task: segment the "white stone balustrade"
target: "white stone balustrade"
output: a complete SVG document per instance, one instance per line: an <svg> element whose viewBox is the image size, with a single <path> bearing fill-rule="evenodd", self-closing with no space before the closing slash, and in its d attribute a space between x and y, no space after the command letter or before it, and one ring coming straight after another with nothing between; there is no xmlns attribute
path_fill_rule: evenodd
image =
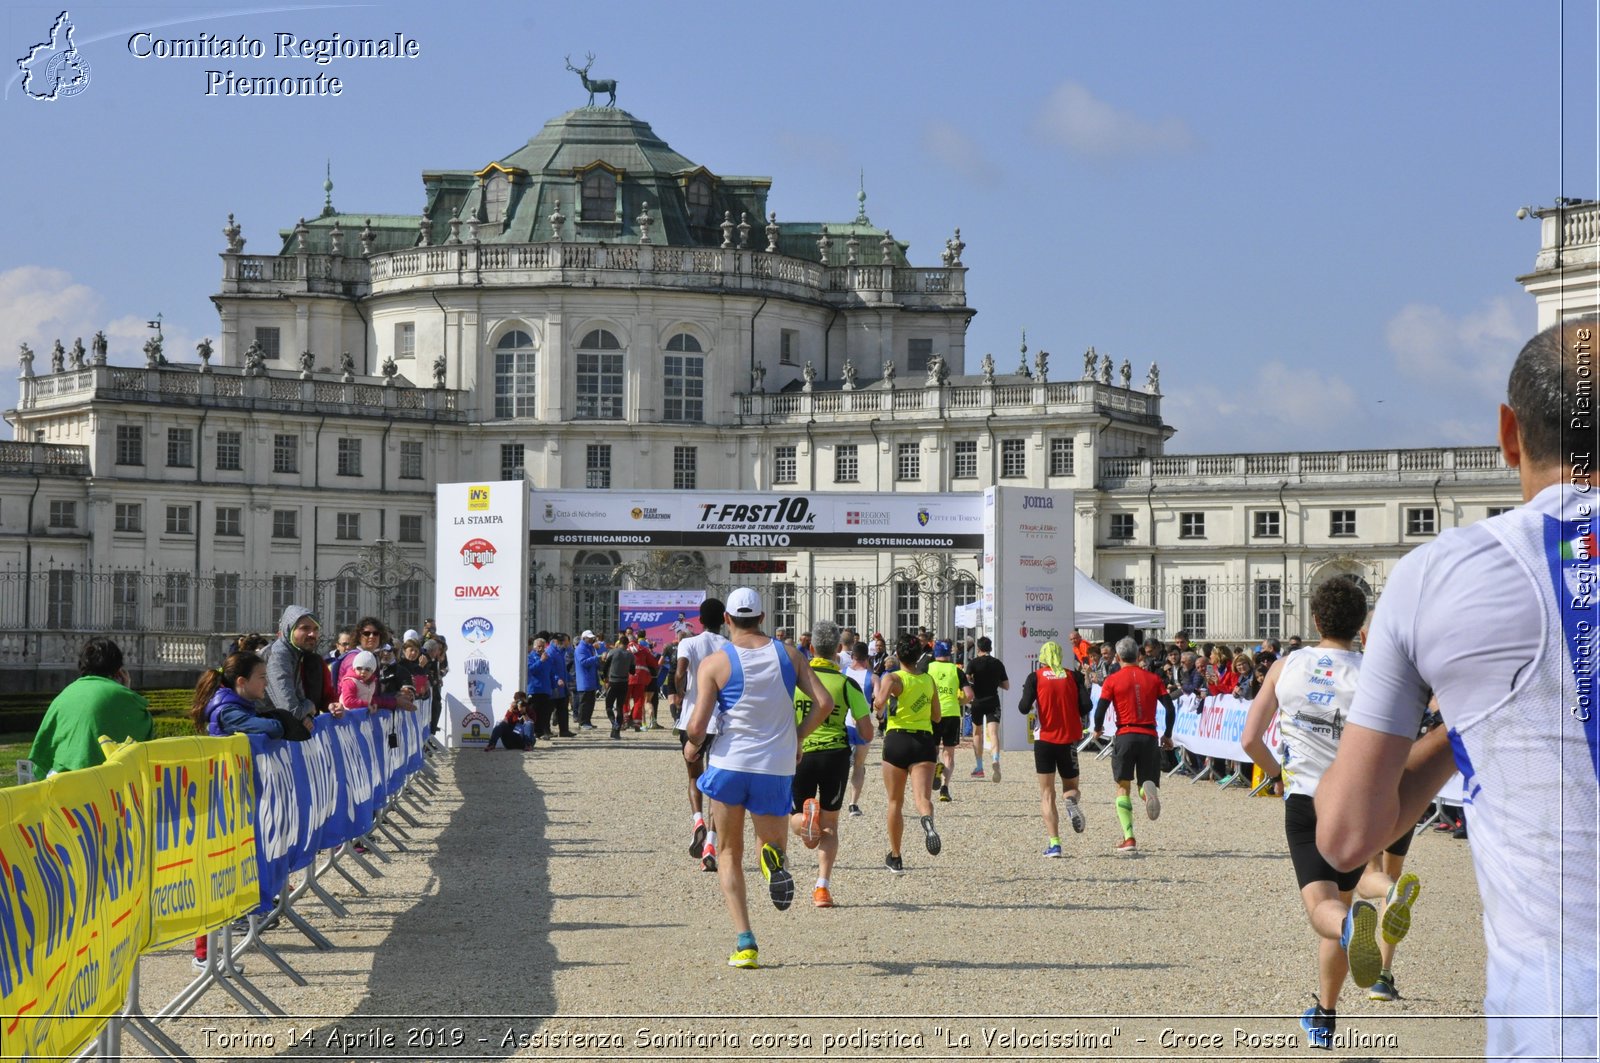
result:
<svg viewBox="0 0 1600 1063"><path fill-rule="evenodd" d="M1405 478L1421 481L1441 476L1451 479L1505 479L1507 468L1498 447L1474 447L1223 455L1165 455L1153 457L1109 457L1100 459L1097 486L1106 490L1150 481L1189 484L1226 481L1243 483L1255 480L1297 480L1313 476L1321 478L1395 481Z"/></svg>

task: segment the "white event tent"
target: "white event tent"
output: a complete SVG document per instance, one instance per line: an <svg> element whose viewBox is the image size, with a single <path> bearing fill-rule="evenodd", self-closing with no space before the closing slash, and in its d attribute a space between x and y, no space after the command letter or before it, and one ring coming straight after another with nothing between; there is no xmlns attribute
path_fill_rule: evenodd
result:
<svg viewBox="0 0 1600 1063"><path fill-rule="evenodd" d="M1166 627L1165 611L1138 607L1115 595L1080 570L1075 569L1074 602L1074 627L1102 628L1109 623L1120 623L1143 629ZM969 628L978 626L978 602L956 606L955 623L958 627Z"/></svg>

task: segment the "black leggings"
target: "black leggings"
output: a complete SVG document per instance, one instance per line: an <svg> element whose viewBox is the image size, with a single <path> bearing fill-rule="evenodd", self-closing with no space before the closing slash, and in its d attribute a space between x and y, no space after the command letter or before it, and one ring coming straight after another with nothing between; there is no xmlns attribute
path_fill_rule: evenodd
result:
<svg viewBox="0 0 1600 1063"><path fill-rule="evenodd" d="M610 682L606 689L606 710L613 730L621 729L627 715L628 695L628 684L626 680Z"/></svg>

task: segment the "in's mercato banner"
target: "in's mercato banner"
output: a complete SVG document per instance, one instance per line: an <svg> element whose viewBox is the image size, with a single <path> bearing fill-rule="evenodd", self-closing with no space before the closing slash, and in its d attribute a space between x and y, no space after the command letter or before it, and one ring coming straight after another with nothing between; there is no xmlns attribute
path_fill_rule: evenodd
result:
<svg viewBox="0 0 1600 1063"><path fill-rule="evenodd" d="M632 627L658 649L680 638L700 633L699 608L706 596L705 591L672 591L619 591L619 623L623 628Z"/></svg>
<svg viewBox="0 0 1600 1063"><path fill-rule="evenodd" d="M708 547L803 550L825 548L928 549L978 549L982 544L981 504L977 495L792 493L668 491L650 492L536 492L532 492L530 540L534 546Z"/></svg>
<svg viewBox="0 0 1600 1063"><path fill-rule="evenodd" d="M528 550L527 485L523 480L486 483L440 484L436 490L436 624L448 642L450 669L443 681L441 719L444 743L451 748L485 745L493 725L510 705L511 695L524 686L526 662L526 599Z"/></svg>
<svg viewBox="0 0 1600 1063"><path fill-rule="evenodd" d="M994 643L994 654L1006 665L1014 691L1020 691L1028 673L1036 668L1039 648L1046 642L1057 641L1070 656L1070 634L1074 624L1075 565L1072 491L1005 487L986 488L981 499L980 523L983 531L983 621ZM1026 749L1031 741L1025 716L1008 710L1001 716L1001 744L1003 749ZM1007 707L1016 704L1014 694Z"/></svg>

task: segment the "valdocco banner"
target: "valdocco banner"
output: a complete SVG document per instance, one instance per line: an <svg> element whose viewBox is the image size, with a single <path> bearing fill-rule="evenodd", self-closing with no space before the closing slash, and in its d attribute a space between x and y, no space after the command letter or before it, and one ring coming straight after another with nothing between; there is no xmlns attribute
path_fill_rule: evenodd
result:
<svg viewBox="0 0 1600 1063"><path fill-rule="evenodd" d="M803 550L825 548L914 549L978 549L982 544L981 508L976 495L791 493L785 494L727 491L621 492L537 492L532 492L530 540L534 546L691 547Z"/></svg>
<svg viewBox="0 0 1600 1063"><path fill-rule="evenodd" d="M436 625L447 641L450 668L442 683L441 739L451 748L485 745L493 725L509 706L512 694L523 687L526 662L527 510L527 483L520 481L443 484L436 487Z"/></svg>
<svg viewBox="0 0 1600 1063"><path fill-rule="evenodd" d="M983 532L983 621L994 643L994 652L1007 667L1014 691L1020 691L1027 674L1036 668L1039 648L1048 641L1058 642L1070 656L1070 635L1074 622L1075 562L1072 491L993 486L983 491L979 521ZM1030 739L1025 716L1009 710L1001 718L1002 749L1027 749ZM1017 703L1014 695L1002 703L1009 708Z"/></svg>

